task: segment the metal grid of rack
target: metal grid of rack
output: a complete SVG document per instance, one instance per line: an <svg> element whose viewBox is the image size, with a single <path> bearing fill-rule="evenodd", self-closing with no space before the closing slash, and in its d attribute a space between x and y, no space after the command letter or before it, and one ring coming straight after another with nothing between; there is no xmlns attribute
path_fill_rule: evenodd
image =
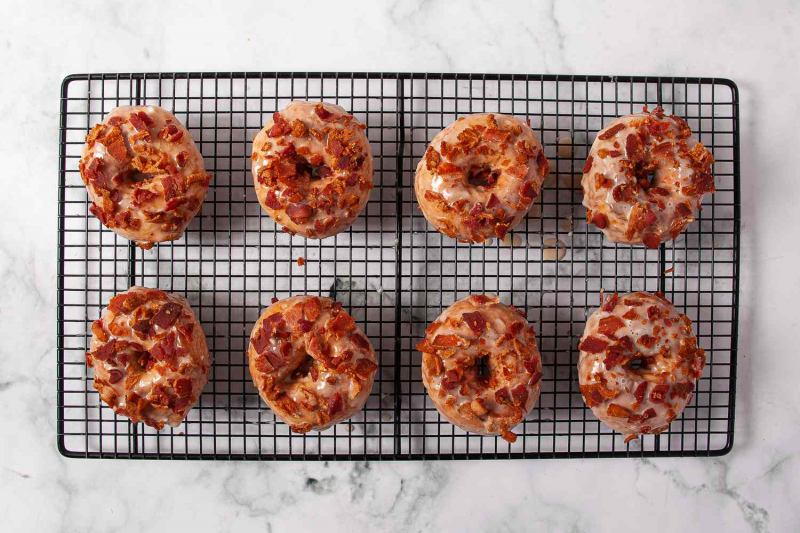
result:
<svg viewBox="0 0 800 533"><path fill-rule="evenodd" d="M739 242L739 158L738 95L734 83L720 79L586 76L339 73L174 73L150 74L72 75L62 85L60 143L57 353L58 361L58 446L69 457L268 460L549 458L647 456L706 456L726 454L733 444L738 310ZM600 423L583 404L576 379L577 345L586 317L599 303L600 291L660 290L693 320L700 345L708 351L708 363L692 402L667 432L627 443ZM597 131L612 118L640 110L646 103L683 117L714 155L717 192L706 200L698 220L677 240L654 250L611 244L585 223L580 191L580 170ZM190 131L214 176L206 202L181 239L143 251L106 229L88 211L89 201L77 168L85 135L112 107L151 103L173 111ZM517 429L518 442L467 434L441 418L428 398L420 378L420 354L413 349L427 324L451 303L470 293L493 293L525 311L536 327L545 370L540 402ZM271 299L306 293L328 295L342 302L373 343L381 366L363 413L322 433L294 434L262 403L250 379L245 352L251 328ZM367 125L375 163L375 187L367 207L348 231L321 241L288 236L262 211L253 191L250 164L251 139L271 115L295 98L337 102ZM539 203L506 241L464 246L434 231L417 209L412 175L432 136L460 115L487 111L526 117L545 145L552 169ZM203 324L213 361L209 384L182 426L158 431L126 421L101 404L85 362L91 324L113 295L135 285L155 287L186 296Z"/></svg>

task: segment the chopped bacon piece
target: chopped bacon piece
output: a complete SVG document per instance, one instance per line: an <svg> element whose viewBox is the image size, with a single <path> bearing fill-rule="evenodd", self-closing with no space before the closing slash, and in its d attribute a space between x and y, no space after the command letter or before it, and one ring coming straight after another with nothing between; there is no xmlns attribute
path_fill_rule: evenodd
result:
<svg viewBox="0 0 800 533"><path fill-rule="evenodd" d="M176 394L180 397L187 397L191 394L192 388L192 384L190 379L186 378L181 378L175 381L174 387Z"/></svg>
<svg viewBox="0 0 800 533"><path fill-rule="evenodd" d="M651 402L656 403L664 403L670 388L669 384L661 384L656 386L651 390L649 398Z"/></svg>
<svg viewBox="0 0 800 533"><path fill-rule="evenodd" d="M543 375L542 372L538 371L533 374L528 382L528 386L532 387L538 384L541 379Z"/></svg>
<svg viewBox="0 0 800 533"><path fill-rule="evenodd" d="M309 321L304 319L299 319L298 324L302 333L307 333L311 331L313 327L313 323Z"/></svg>
<svg viewBox="0 0 800 533"><path fill-rule="evenodd" d="M315 113L321 120L325 121L329 121L333 115L332 113L325 109L322 103L318 103L314 108Z"/></svg>
<svg viewBox="0 0 800 533"><path fill-rule="evenodd" d="M608 404L607 412L608 416L618 418L627 418L633 415L631 411L619 405L612 403Z"/></svg>
<svg viewBox="0 0 800 533"><path fill-rule="evenodd" d="M181 139L183 135L183 131L173 124L169 124L160 132L159 137L171 143L177 142Z"/></svg>
<svg viewBox="0 0 800 533"><path fill-rule="evenodd" d="M503 387L495 391L494 397L495 395L495 401L500 404L505 405L510 405L512 404L511 400L511 396L507 387Z"/></svg>
<svg viewBox="0 0 800 533"><path fill-rule="evenodd" d="M436 348L451 348L457 346L461 343L461 339L456 335L448 334L450 335L442 335L440 334L435 337L431 345Z"/></svg>
<svg viewBox="0 0 800 533"><path fill-rule="evenodd" d="M648 335L643 335L637 340L637 344L649 349L653 347L656 343L658 339L652 336Z"/></svg>
<svg viewBox="0 0 800 533"><path fill-rule="evenodd" d="M643 145L639 136L634 133L630 133L626 139L626 146L625 146L627 158L633 161L638 161L642 158L643 154Z"/></svg>
<svg viewBox="0 0 800 533"><path fill-rule="evenodd" d="M273 337L278 330L284 325L284 319L282 313L275 313L268 316L262 323L262 329L268 337Z"/></svg>
<svg viewBox="0 0 800 533"><path fill-rule="evenodd" d="M315 297L310 298L305 300L303 306L304 314L307 320L314 321L320 316L321 312L321 304L319 299Z"/></svg>
<svg viewBox="0 0 800 533"><path fill-rule="evenodd" d="M93 354L93 359L101 361L106 361L111 358L114 354L116 341L111 340L103 346Z"/></svg>
<svg viewBox="0 0 800 533"><path fill-rule="evenodd" d="M654 417L657 416L657 412L653 408L649 408L642 413L641 421L644 421Z"/></svg>
<svg viewBox="0 0 800 533"><path fill-rule="evenodd" d="M607 347L609 343L593 336L587 336L579 346L579 349L588 353L600 353L604 351Z"/></svg>
<svg viewBox="0 0 800 533"><path fill-rule="evenodd" d="M315 210L309 204L291 204L286 209L286 213L293 222L297 224L303 224L311 217Z"/></svg>
<svg viewBox="0 0 800 533"><path fill-rule="evenodd" d="M364 379L368 379L378 368L377 364L369 359L365 358L361 358L356 362L355 367L355 372L360 378Z"/></svg>
<svg viewBox="0 0 800 533"><path fill-rule="evenodd" d="M589 155L587 159L585 164L582 170L584 174L588 173L591 169L593 162L593 156Z"/></svg>
<svg viewBox="0 0 800 533"><path fill-rule="evenodd" d="M598 332L610 338L614 338L614 336L617 330L625 326L624 321L616 316L612 315L607 317L602 318L599 322L598 328Z"/></svg>
<svg viewBox="0 0 800 533"><path fill-rule="evenodd" d="M155 315L152 320L153 323L158 326L165 329L173 325L179 317L181 313L181 308L179 304L171 302L168 302L163 305Z"/></svg>
<svg viewBox="0 0 800 533"><path fill-rule="evenodd" d="M123 376L122 372L116 369L113 369L109 371L109 376L108 380L110 384L115 384L120 381L123 377Z"/></svg>
<svg viewBox="0 0 800 533"><path fill-rule="evenodd" d="M251 339L251 343L256 353L257 354L261 354L269 343L269 338L267 334L265 334L263 330L260 330L254 338Z"/></svg>
<svg viewBox="0 0 800 533"><path fill-rule="evenodd" d="M524 384L521 384L511 390L511 398L514 405L518 407L521 407L525 406L529 396L528 390Z"/></svg>
<svg viewBox="0 0 800 533"><path fill-rule="evenodd" d="M608 218L603 213L595 212L591 219L591 223L599 229L603 229L607 227L608 223Z"/></svg>
<svg viewBox="0 0 800 533"><path fill-rule="evenodd" d="M608 389L601 383L592 383L594 384L580 386L581 393L587 406L594 407L601 404L607 399L615 398L620 393L617 391Z"/></svg>
<svg viewBox="0 0 800 533"><path fill-rule="evenodd" d="M535 188L530 181L526 181L520 190L520 195L524 198L533 199L538 195Z"/></svg>
<svg viewBox="0 0 800 533"><path fill-rule="evenodd" d="M471 330L477 335L483 334L486 329L488 323L484 317L480 312L471 312L469 313L464 313L462 316L465 321Z"/></svg>
<svg viewBox="0 0 800 533"><path fill-rule="evenodd" d="M618 302L619 296L617 292L614 292L610 297L606 299L601 308L601 310L609 313L613 311L616 306Z"/></svg>
<svg viewBox="0 0 800 533"><path fill-rule="evenodd" d="M328 330L339 339L348 331L355 329L355 323L352 317L342 310L337 316L329 321L327 325Z"/></svg>
<svg viewBox="0 0 800 533"><path fill-rule="evenodd" d="M489 209L493 208L499 205L499 200L497 196L493 193L492 193L486 205L486 208Z"/></svg>
<svg viewBox="0 0 800 533"><path fill-rule="evenodd" d="M636 388L633 393L637 403L641 404L644 400L644 399L646 393L648 381L642 381Z"/></svg>
<svg viewBox="0 0 800 533"><path fill-rule="evenodd" d="M621 317L627 320L634 320L638 318L639 316L635 309L631 308L633 309L630 309Z"/></svg>
<svg viewBox="0 0 800 533"><path fill-rule="evenodd" d="M625 124L620 123L615 125L604 132L598 135L598 139L603 140L607 140L614 136L619 132L625 128Z"/></svg>
<svg viewBox="0 0 800 533"><path fill-rule="evenodd" d="M623 350L619 349L613 349L613 347L607 351L608 355L607 355L603 362L607 369L611 369L619 364L624 360L625 356Z"/></svg>
<svg viewBox="0 0 800 533"><path fill-rule="evenodd" d="M660 308L656 306L650 306L647 310L649 320L652 321L657 319L661 317L662 313Z"/></svg>
<svg viewBox="0 0 800 533"><path fill-rule="evenodd" d="M328 415L332 417L343 410L343 401L341 393L337 392L331 398L328 403L327 410Z"/></svg>

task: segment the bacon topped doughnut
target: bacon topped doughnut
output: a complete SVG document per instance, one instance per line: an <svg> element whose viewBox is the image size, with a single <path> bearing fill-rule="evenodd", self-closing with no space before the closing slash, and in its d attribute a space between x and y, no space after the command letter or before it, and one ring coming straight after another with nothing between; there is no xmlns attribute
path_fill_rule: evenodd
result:
<svg viewBox="0 0 800 533"><path fill-rule="evenodd" d="M523 420L535 404L540 394L541 360L536 343L534 330L519 310L500 303L499 298L485 295L471 295L456 302L443 312L426 330L426 338L417 345L417 350L423 353L422 366L423 382L434 404L443 417L455 425L467 431L487 435L499 435L513 444L517 436L510 430Z"/></svg>
<svg viewBox="0 0 800 533"><path fill-rule="evenodd" d="M641 434L657 434L663 432L691 400L696 380L700 378L706 359L704 350L699 348L688 317L680 312L660 294L638 292L620 296L616 293L609 297L598 310L589 317L579 346L580 354L578 365L580 389L585 402L597 417L613 429L627 435L626 442Z"/></svg>
<svg viewBox="0 0 800 533"><path fill-rule="evenodd" d="M203 159L189 133L173 114L157 106L123 106L112 110L87 136L79 166L82 178L93 201L89 209L104 225L119 235L136 242L139 247L150 250L155 242L173 241L179 238L204 201L211 177L205 170Z"/></svg>
<svg viewBox="0 0 800 533"><path fill-rule="evenodd" d="M659 244L676 238L695 218L704 194L715 192L714 180L710 173L714 158L703 145L695 140L687 123L674 115L667 117L660 106L649 113L645 105L643 112L622 117L613 121L597 135L583 170L582 186L584 194L583 203L587 210L587 221L601 230L610 241L632 244L643 244L649 248L658 248Z"/></svg>
<svg viewBox="0 0 800 533"><path fill-rule="evenodd" d="M511 116L495 114L474 114L457 120L438 133L428 147L425 156L418 164L415 179L415 194L420 207L428 222L443 234L463 242L478 243L495 236L501 239L524 218L538 194L550 168L541 144L529 125Z"/></svg>
<svg viewBox="0 0 800 533"><path fill-rule="evenodd" d="M341 308L341 304L328 298L312 296L296 296L275 302L263 313L253 328L247 354L252 378L261 396L277 416L298 433L325 429L352 416L362 409L370 393L377 365L373 347L349 314Z"/></svg>
<svg viewBox="0 0 800 533"><path fill-rule="evenodd" d="M253 140L252 169L257 197L264 210L289 233L319 239L334 235L348 228L366 205L373 185L373 164L371 148L362 130L366 128L337 104L294 101L281 112L276 112Z"/></svg>
<svg viewBox="0 0 800 533"><path fill-rule="evenodd" d="M94 368L94 388L99 391L101 398L119 415L126 416L134 423L142 422L159 430L165 425L178 426L198 399L208 379L210 360L204 332L185 298L164 291L134 286L129 291L115 295L100 318L92 324L91 353L86 354L88 365Z"/></svg>

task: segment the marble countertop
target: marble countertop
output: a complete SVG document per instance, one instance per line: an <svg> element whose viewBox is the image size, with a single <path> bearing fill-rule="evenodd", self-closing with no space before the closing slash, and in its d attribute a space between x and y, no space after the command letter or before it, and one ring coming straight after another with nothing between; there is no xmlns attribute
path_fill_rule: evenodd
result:
<svg viewBox="0 0 800 533"><path fill-rule="evenodd" d="M799 324L793 310L800 293L794 280L800 249L791 228L799 216L793 128L800 115L797 94L800 78L799 2L789 0L770 3L676 2L653 9L640 2L457 2L426 0L349 4L345 2L193 2L191 6L162 2L52 2L11 0L0 36L0 139L8 169L6 194L0 196L0 270L0 504L4 531L312 531L516 531L539 530L606 531L643 527L649 531L792 531L800 524L800 412L794 380L800 369L794 337ZM56 186L59 84L65 75L77 72L246 70L405 71L684 75L729 77L741 90L742 263L736 442L732 452L722 458L297 464L67 460L58 454L55 441Z"/></svg>

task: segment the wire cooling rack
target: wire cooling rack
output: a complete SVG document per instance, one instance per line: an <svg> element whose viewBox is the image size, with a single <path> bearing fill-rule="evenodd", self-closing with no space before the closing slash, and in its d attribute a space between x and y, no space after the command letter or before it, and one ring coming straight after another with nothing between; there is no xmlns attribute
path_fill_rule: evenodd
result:
<svg viewBox="0 0 800 533"><path fill-rule="evenodd" d="M737 86L724 79L590 76L337 73L176 73L67 76L62 86L60 136L57 354L58 362L58 447L69 457L263 460L561 458L642 456L713 456L727 453L733 444L739 275L739 118ZM576 375L577 345L586 317L599 304L601 291L660 290L690 317L709 361L690 405L665 433L627 443L597 420L581 399ZM643 104L660 105L684 118L715 157L716 194L707 197L698 220L677 240L654 250L611 244L585 223L580 191L580 172L596 132L612 118L640 110ZM77 168L85 133L114 107L131 104L155 104L173 111L189 129L214 177L204 206L180 240L143 251L103 227L88 211L89 202ZM536 328L544 365L541 399L524 423L515 429L519 439L512 445L498 438L469 435L443 420L427 397L420 375L420 354L413 349L427 325L448 305L469 293L497 293L503 302L522 308ZM371 339L381 365L365 409L354 418L322 433L294 434L261 401L250 379L245 353L251 327L272 298L306 293L328 295L342 302ZM375 186L368 206L348 231L320 242L287 235L261 210L253 190L250 169L251 138L272 114L296 98L337 102L367 125L375 160ZM501 112L528 119L544 144L552 170L539 203L506 241L471 246L459 244L431 229L417 208L413 192L413 171L435 133L459 116L476 112ZM159 432L119 417L99 401L83 357L91 339L89 328L113 295L134 285L155 287L186 296L203 324L213 361L209 384L182 426Z"/></svg>

